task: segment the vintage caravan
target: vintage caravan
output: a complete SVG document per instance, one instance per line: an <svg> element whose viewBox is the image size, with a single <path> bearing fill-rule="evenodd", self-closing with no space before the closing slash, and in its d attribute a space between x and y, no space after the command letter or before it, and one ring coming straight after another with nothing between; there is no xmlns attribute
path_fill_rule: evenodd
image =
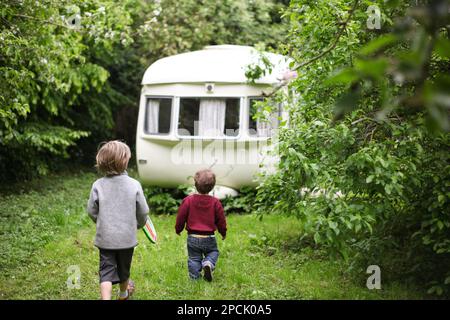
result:
<svg viewBox="0 0 450 320"><path fill-rule="evenodd" d="M137 129L136 145L138 173L144 184L166 187L174 187L181 184L193 184L192 175L201 168L210 168L215 172L217 181L216 195L220 197L229 194L234 194L241 186L255 186L255 176L264 164L273 161L273 156L266 156L272 134L284 116L280 107L265 120L255 119L253 105L282 81L288 69L288 60L283 56L270 53L263 53L272 65L271 74L266 74L254 83L249 83L245 73L249 66L253 66L261 62L261 55L253 47L229 45L207 46L202 50L179 54L161 59L152 64L146 71L143 78Z"/></svg>

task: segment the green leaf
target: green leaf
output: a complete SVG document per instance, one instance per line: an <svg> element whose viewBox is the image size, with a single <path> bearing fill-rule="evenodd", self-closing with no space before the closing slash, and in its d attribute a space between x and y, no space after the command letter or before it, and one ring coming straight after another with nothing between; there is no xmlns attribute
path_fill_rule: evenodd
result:
<svg viewBox="0 0 450 320"><path fill-rule="evenodd" d="M450 130L450 123L448 115L448 111L450 108L450 76L446 75L440 75L434 79L426 81L425 86L424 92L424 96L425 104L427 108L430 122L434 126L446 130Z"/></svg>
<svg viewBox="0 0 450 320"><path fill-rule="evenodd" d="M369 55L375 53L375 52L385 48L386 47L393 44L398 41L398 37L396 35L389 33L390 34L383 35L379 37L374 39L360 49L359 54L364 55Z"/></svg>
<svg viewBox="0 0 450 320"><path fill-rule="evenodd" d="M325 83L326 85L345 84L350 84L357 81L359 77L358 73L352 68L347 68L345 69L344 69L332 76L327 79L326 79Z"/></svg>
<svg viewBox="0 0 450 320"><path fill-rule="evenodd" d="M385 190L386 194L390 195L392 191L392 186L388 184L386 185L385 186Z"/></svg>
<svg viewBox="0 0 450 320"><path fill-rule="evenodd" d="M321 237L319 233L317 231L314 235L314 240L316 244L319 244L321 241Z"/></svg>
<svg viewBox="0 0 450 320"><path fill-rule="evenodd" d="M373 229L371 224L369 222L365 222L366 225L369 230L369 231L372 235L373 232Z"/></svg>
<svg viewBox="0 0 450 320"><path fill-rule="evenodd" d="M377 79L381 79L384 75L385 72L388 66L388 61L384 58L377 58L379 59L364 60L360 59L356 59L355 62L355 69L365 75Z"/></svg>
<svg viewBox="0 0 450 320"><path fill-rule="evenodd" d="M434 50L437 54L443 58L450 58L450 40L442 37L439 37L436 42Z"/></svg>
<svg viewBox="0 0 450 320"><path fill-rule="evenodd" d="M336 119L340 119L343 115L353 110L357 107L359 99L361 98L359 90L355 92L351 91L342 95L336 102L334 112L335 110L335 117Z"/></svg>

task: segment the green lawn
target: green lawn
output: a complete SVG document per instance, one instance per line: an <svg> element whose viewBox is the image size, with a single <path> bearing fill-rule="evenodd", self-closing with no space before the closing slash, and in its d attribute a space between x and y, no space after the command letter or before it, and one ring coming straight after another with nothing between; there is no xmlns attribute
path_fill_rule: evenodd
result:
<svg viewBox="0 0 450 320"><path fill-rule="evenodd" d="M419 291L397 284L383 284L382 290L368 290L363 281L353 281L345 271L344 262L327 257L318 250L302 249L297 245L299 221L291 217L267 215L260 221L255 214L228 216L229 234L225 241L217 240L221 252L213 283L189 280L187 272L186 235L177 236L174 231L175 216L151 216L160 237L157 245L150 244L141 230L139 236L140 245L136 248L132 268L132 278L136 284L135 299L418 299L425 298ZM19 185L4 189L0 195L0 241L1 245L0 268L0 299L98 299L98 250L92 245L96 227L85 214L85 206L92 182L96 179L95 173L73 172L69 174L54 175L27 185ZM69 289L66 281L69 276L68 269L72 265L78 266L81 272L80 289Z"/></svg>

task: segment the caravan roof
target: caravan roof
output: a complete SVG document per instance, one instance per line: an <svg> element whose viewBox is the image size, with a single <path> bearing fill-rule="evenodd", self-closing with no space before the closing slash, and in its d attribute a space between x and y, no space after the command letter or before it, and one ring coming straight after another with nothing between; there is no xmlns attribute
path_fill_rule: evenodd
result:
<svg viewBox="0 0 450 320"><path fill-rule="evenodd" d="M257 50L252 47L247 46L227 45L217 45L213 46L208 46L201 50L179 54L160 59L153 63L145 72L142 83L144 85L171 83L203 83L207 82L224 83L246 83L247 79L245 73L249 65L258 64L262 67L261 57ZM272 85L279 82L283 73L289 69L287 58L281 55L265 52L263 55L267 57L273 66L272 73L257 80L256 83Z"/></svg>

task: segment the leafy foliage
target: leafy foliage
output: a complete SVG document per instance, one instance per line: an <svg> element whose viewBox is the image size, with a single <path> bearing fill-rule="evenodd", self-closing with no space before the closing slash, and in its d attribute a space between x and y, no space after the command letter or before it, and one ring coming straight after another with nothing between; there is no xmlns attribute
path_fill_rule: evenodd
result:
<svg viewBox="0 0 450 320"><path fill-rule="evenodd" d="M180 205L182 200L187 194L184 193L183 189L176 188L176 189L171 188L149 187L144 187L144 193L147 199L148 204L150 208L150 212L153 214L176 214Z"/></svg>
<svg viewBox="0 0 450 320"><path fill-rule="evenodd" d="M449 88L447 82L449 63L448 54L449 24L448 1L427 1L418 6L413 3L394 1L313 1L300 0L292 2L285 14L291 21L290 41L285 44L283 53L290 54L296 62L292 66L301 65L298 78L289 86L299 94L297 102L289 97L290 126L280 130L278 150L281 160L276 174L266 176L258 191L257 200L262 211L286 212L296 216L302 221L303 236L352 262L354 268L364 269L371 263L381 267L385 279L400 277L428 286L430 294L446 295L450 293L450 235L449 189L450 183L448 114ZM380 31L366 29L368 5L378 5L382 10ZM317 59L334 40L342 22L353 14L334 48ZM356 2L356 11L350 10Z"/></svg>
<svg viewBox="0 0 450 320"><path fill-rule="evenodd" d="M144 187L144 193L147 199L150 209L153 214L176 214L179 206L184 198L195 191L194 187L190 185L181 185L176 188L165 188L148 186ZM244 187L239 190L239 195L235 197L230 196L221 200L226 215L232 213L246 214L248 213L253 212L256 192L255 188Z"/></svg>
<svg viewBox="0 0 450 320"><path fill-rule="evenodd" d="M0 32L0 68L2 76L0 95L1 110L0 115L0 153L2 178L16 178L45 173L52 158L69 157L68 149L81 138L87 137L95 126L105 130L112 128L111 111L105 103L94 103L109 76L108 71L95 61L109 54L107 53L117 44L130 42L129 34L130 16L122 12L121 6L111 1L93 1L8 1L1 6L0 17L2 22Z"/></svg>
<svg viewBox="0 0 450 320"><path fill-rule="evenodd" d="M239 195L235 197L229 196L221 200L224 210L226 214L234 213L238 213L240 214L252 212L254 209L255 198L256 194L256 190L251 187L242 187L239 191Z"/></svg>
<svg viewBox="0 0 450 320"><path fill-rule="evenodd" d="M231 0L217 2L188 0L178 1L168 0L156 1L138 0L114 1L108 0L20 1L8 0L2 2L0 13L0 180L27 178L44 173L60 164L64 158L92 164L98 144L103 140L114 138L123 139L132 146L134 142L141 77L148 65L161 57L186 51L199 49L208 44L221 44L225 43L268 46L274 47L282 36L284 27L278 11L284 7L283 3L272 0L243 1Z"/></svg>

